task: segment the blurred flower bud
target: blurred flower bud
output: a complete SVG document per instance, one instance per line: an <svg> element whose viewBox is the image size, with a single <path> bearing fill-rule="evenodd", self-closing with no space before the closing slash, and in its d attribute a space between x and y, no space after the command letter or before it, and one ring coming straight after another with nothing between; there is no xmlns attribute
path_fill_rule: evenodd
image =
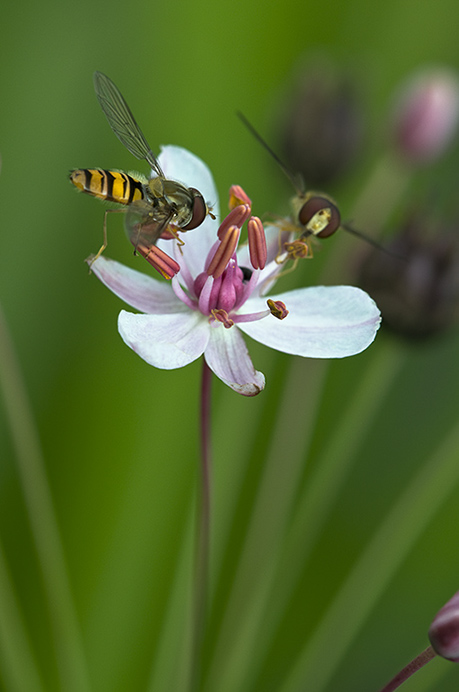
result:
<svg viewBox="0 0 459 692"><path fill-rule="evenodd" d="M413 217L407 223L401 233L385 246L392 255L374 248L361 264L359 283L377 303L381 311L384 325L407 338L424 338L445 330L455 321L459 314L459 245L457 233L437 232L434 237L426 233L426 222L424 217Z"/></svg>
<svg viewBox="0 0 459 692"><path fill-rule="evenodd" d="M432 647L437 654L442 657L455 662L459 662L459 592L457 592L440 610L435 617L429 630L429 637Z"/></svg>
<svg viewBox="0 0 459 692"><path fill-rule="evenodd" d="M291 171L302 175L308 186L322 186L342 176L352 164L362 143L362 115L355 86L351 79L324 63L308 69L302 69L295 83L290 100L286 103L282 120L279 139L282 157Z"/></svg>
<svg viewBox="0 0 459 692"><path fill-rule="evenodd" d="M394 110L392 127L394 143L397 151L402 158L413 164L427 163L439 157L450 143L455 135L459 117L459 81L456 74L446 69L424 70L408 80L399 91Z"/></svg>

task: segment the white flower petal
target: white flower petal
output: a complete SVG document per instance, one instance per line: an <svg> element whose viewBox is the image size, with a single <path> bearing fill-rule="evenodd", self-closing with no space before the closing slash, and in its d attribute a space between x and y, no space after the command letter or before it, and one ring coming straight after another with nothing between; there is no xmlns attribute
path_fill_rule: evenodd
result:
<svg viewBox="0 0 459 692"><path fill-rule="evenodd" d="M374 339L380 323L380 313L374 301L362 290L349 286L324 287L324 286L300 289L276 296L271 298L284 302L290 314L282 321L270 316L258 321L238 323L239 328L254 339L270 347L286 353L315 358L339 358L357 354L369 346ZM251 298L244 304L244 313L254 312L267 307L263 298Z"/></svg>
<svg viewBox="0 0 459 692"><path fill-rule="evenodd" d="M270 224L265 227L265 231L267 247L267 251L268 263L274 260L281 252L281 234L280 227ZM282 240L285 241L290 236L284 232L282 235Z"/></svg>
<svg viewBox="0 0 459 692"><path fill-rule="evenodd" d="M173 291L170 283L157 280L150 276L127 267L115 261L101 256L91 264L91 271L114 293L131 306L145 313L158 314L169 314L187 311L187 307L179 300Z"/></svg>
<svg viewBox="0 0 459 692"><path fill-rule="evenodd" d="M207 363L211 369L218 377L235 391L246 396L254 396L262 391L265 385L265 379L262 373L255 370L243 338L236 327L226 329L222 326L210 329L210 339L204 355Z"/></svg>
<svg viewBox="0 0 459 692"><path fill-rule="evenodd" d="M197 359L204 351L209 340L210 327L207 320L199 313L188 310L185 314L173 315L154 315L134 314L123 311L119 314L118 325L119 333L127 345L149 364L162 369L173 369L182 367Z"/></svg>
<svg viewBox="0 0 459 692"><path fill-rule="evenodd" d="M218 195L212 175L208 167L200 158L189 151L181 147L173 145L161 146L158 160L166 177L176 180L189 187L193 187L199 190L205 199L219 212L215 205L218 205Z"/></svg>
<svg viewBox="0 0 459 692"><path fill-rule="evenodd" d="M274 259L266 265L262 271L261 269L258 279L257 285L253 294L253 295L264 296L277 280L279 274L282 270L282 264L278 264Z"/></svg>
<svg viewBox="0 0 459 692"><path fill-rule="evenodd" d="M219 210L218 195L211 172L202 160L187 150L173 145L162 147L158 159L165 175L186 185L195 188L200 191L208 205L212 208L212 212L218 219L213 219L208 215L203 223L197 228L181 234L181 238L185 244L181 248L181 253L177 253L176 260L181 264L182 257L187 264L194 278L203 270L205 261L208 253L215 241L218 227ZM157 245L168 254L172 256L172 241L159 240Z"/></svg>

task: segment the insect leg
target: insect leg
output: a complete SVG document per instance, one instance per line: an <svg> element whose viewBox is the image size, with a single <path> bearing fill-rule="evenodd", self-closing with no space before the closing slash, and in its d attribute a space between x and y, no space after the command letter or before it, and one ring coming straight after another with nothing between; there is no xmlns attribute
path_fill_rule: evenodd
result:
<svg viewBox="0 0 459 692"><path fill-rule="evenodd" d="M92 263L100 257L105 250L108 244L107 233L107 213L118 213L122 212L122 213L126 211L126 209L106 209L104 214L103 233L103 243L96 255L93 257L89 266L91 267Z"/></svg>

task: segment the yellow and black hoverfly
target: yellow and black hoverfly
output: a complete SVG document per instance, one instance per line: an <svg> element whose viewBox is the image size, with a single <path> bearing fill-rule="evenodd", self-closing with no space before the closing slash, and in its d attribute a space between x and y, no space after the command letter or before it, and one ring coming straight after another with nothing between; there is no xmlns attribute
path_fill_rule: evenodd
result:
<svg viewBox="0 0 459 692"><path fill-rule="evenodd" d="M294 188L296 193L291 201L292 217L279 219L274 223L279 229L281 237L296 234L294 238L283 243L280 249L277 261L283 263L294 259L294 268L298 259L306 257L312 257L311 238L326 238L332 235L340 228L364 240L373 246L389 254L394 254L368 236L353 228L350 224L342 222L339 209L335 201L325 193L304 190L304 186L301 176L295 176L287 167L242 113L238 112L238 116L251 133L268 152L278 164L290 181Z"/></svg>
<svg viewBox="0 0 459 692"><path fill-rule="evenodd" d="M138 159L145 159L152 169L152 175L149 179L139 173L131 174L115 170L91 169L76 169L71 171L70 180L80 190L100 199L126 206L126 229L130 242L148 259L149 252L161 236L178 238L177 231L187 231L197 228L211 212L199 191L167 178L146 140L124 98L114 83L103 73L96 71L94 75L94 85L97 98L112 129L124 146ZM105 210L103 244L93 260L98 258L107 246L106 217L108 211L115 210Z"/></svg>

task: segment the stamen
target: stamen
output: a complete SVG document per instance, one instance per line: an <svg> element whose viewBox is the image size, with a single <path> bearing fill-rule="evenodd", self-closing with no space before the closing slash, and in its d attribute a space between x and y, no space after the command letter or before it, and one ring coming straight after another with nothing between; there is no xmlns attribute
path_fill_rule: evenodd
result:
<svg viewBox="0 0 459 692"><path fill-rule="evenodd" d="M177 276L172 277L171 285L173 290L176 296L192 310L196 310L196 301L192 300L187 292L183 288Z"/></svg>
<svg viewBox="0 0 459 692"><path fill-rule="evenodd" d="M240 228L234 225L228 229L228 230L222 239L207 270L207 274L215 279L221 276L226 268L229 261L236 250L240 234Z"/></svg>
<svg viewBox="0 0 459 692"><path fill-rule="evenodd" d="M234 207L222 222L217 233L219 239L222 240L231 226L236 226L240 229L248 218L250 217L251 211L251 206L247 204L244 204Z"/></svg>
<svg viewBox="0 0 459 692"><path fill-rule="evenodd" d="M214 287L215 282L213 278L208 275L204 280L205 274L205 272L197 278L195 284L195 291L197 287L198 289L198 284L202 284L196 292L196 295L198 295L198 307L201 313L205 315L208 315L210 311L210 305L211 297ZM205 283L202 283L203 278Z"/></svg>
<svg viewBox="0 0 459 692"><path fill-rule="evenodd" d="M137 245L136 251L143 257L165 278L169 280L179 272L180 268L179 264L156 246L151 246Z"/></svg>
<svg viewBox="0 0 459 692"><path fill-rule="evenodd" d="M214 309L210 312L214 320L219 322L223 324L226 329L230 328L234 325L234 321L229 318L228 314L225 310L221 309Z"/></svg>
<svg viewBox="0 0 459 692"><path fill-rule="evenodd" d="M251 322L261 320L271 315L269 308L265 310L254 313L236 314L234 316L234 321L237 325L237 323Z"/></svg>
<svg viewBox="0 0 459 692"><path fill-rule="evenodd" d="M229 206L230 210L234 209L237 205L246 205L252 206L252 202L241 186L237 185L231 185L229 193Z"/></svg>
<svg viewBox="0 0 459 692"><path fill-rule="evenodd" d="M272 299L268 299L267 302L268 307L270 310L272 315L278 319L281 320L285 319L289 313L289 312L286 308L285 304L281 301L273 301Z"/></svg>
<svg viewBox="0 0 459 692"><path fill-rule="evenodd" d="M262 269L265 267L267 259L267 251L266 238L262 222L258 217L251 217L248 223L248 240L251 264L256 269Z"/></svg>

